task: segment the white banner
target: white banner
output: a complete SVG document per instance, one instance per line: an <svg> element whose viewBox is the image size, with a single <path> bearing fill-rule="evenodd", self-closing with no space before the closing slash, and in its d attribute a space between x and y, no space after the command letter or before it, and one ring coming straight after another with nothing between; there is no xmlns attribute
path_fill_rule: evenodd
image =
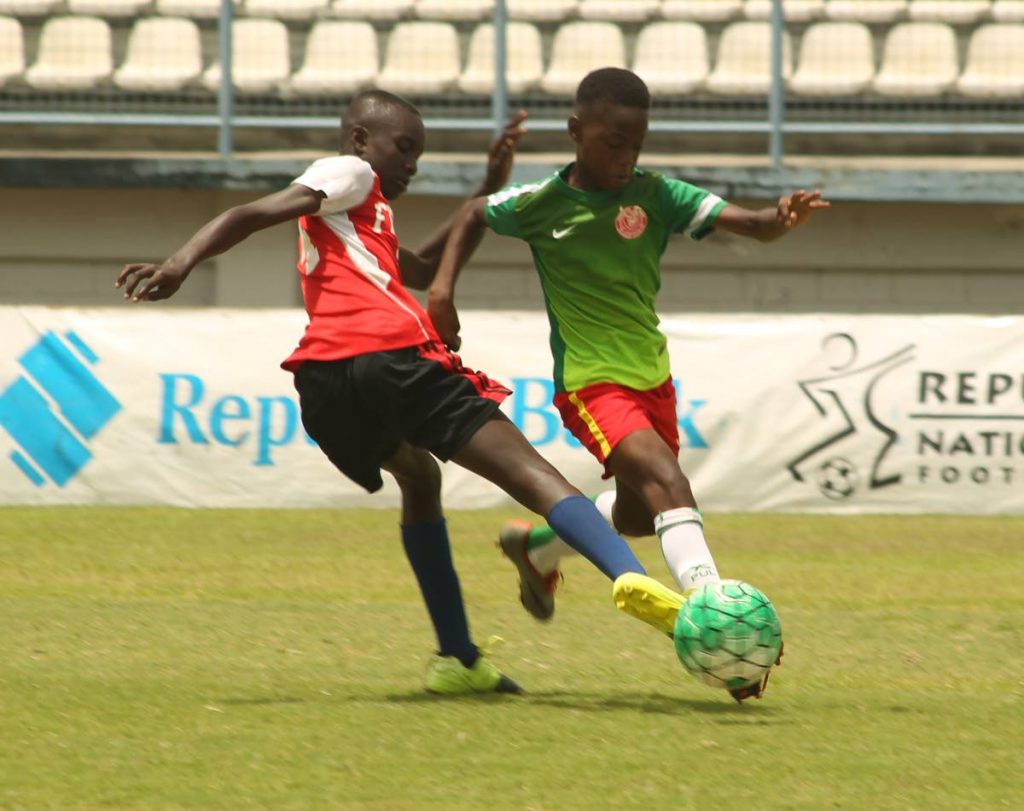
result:
<svg viewBox="0 0 1024 811"><path fill-rule="evenodd" d="M678 391L682 465L704 510L761 511L1024 513L1024 317L802 315L798 316L685 315L664 318ZM296 344L306 321L302 311L162 310L156 305L111 309L0 308L0 504L157 504L199 506L397 506L397 490L388 479L384 492L371 497L337 473L303 432L291 376L277 366ZM601 490L600 467L564 430L553 407L547 317L537 312L462 312L464 361L515 389L503 408L535 446L586 493ZM508 501L496 488L451 464L445 466L445 503L450 507L487 507Z"/></svg>

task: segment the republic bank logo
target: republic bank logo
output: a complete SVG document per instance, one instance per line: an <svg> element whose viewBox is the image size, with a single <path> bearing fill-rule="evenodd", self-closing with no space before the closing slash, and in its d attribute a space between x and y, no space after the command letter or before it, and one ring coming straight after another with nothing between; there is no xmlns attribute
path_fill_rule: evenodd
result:
<svg viewBox="0 0 1024 811"><path fill-rule="evenodd" d="M99 359L89 346L74 332L65 333L64 340L49 330L17 360L26 374L17 377L0 395L0 425L21 449L10 453L10 459L34 485L41 487L51 482L61 488L77 475L93 456L88 444L121 409L121 405L99 381L86 364L95 365Z"/></svg>
<svg viewBox="0 0 1024 811"><path fill-rule="evenodd" d="M786 466L797 482L813 481L823 496L833 500L845 500L862 488L879 489L901 483L901 474L885 472L885 458L899 436L882 418L873 399L880 381L894 370L913 360L915 347L911 344L887 356L861 363L856 340L847 333L834 333L824 340L822 350L834 359L828 374L798 382L799 387L820 416L821 437Z"/></svg>

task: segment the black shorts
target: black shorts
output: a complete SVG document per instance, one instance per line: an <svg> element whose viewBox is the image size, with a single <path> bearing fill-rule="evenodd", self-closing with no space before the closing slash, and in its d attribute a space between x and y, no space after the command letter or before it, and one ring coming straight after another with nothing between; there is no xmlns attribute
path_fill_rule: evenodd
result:
<svg viewBox="0 0 1024 811"><path fill-rule="evenodd" d="M371 353L340 360L304 362L295 373L294 383L299 396L304 429L342 473L371 493L382 488L381 465L394 454L403 441L425 449L446 462L495 414L510 391L481 373L465 368L458 356L435 344Z"/></svg>

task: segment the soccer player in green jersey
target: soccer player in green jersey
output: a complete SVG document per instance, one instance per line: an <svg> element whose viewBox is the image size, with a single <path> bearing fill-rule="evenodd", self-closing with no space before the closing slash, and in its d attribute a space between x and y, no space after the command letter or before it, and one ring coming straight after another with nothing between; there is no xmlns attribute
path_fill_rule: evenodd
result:
<svg viewBox="0 0 1024 811"><path fill-rule="evenodd" d="M605 67L588 74L579 85L567 130L576 147L576 161L536 183L512 186L491 195L470 200L457 217L429 295L428 311L443 340L455 349L459 342L454 290L458 273L485 228L529 243L543 289L551 329L550 344L554 362L555 403L566 426L605 467L605 478L615 477L615 489L595 498L602 515L621 533L633 536L658 535L669 568L682 593L720 578L704 536L702 518L688 480L678 465L679 443L675 394L665 339L654 307L660 284L660 259L672 234L683 233L698 241L716 228L763 241L774 240L807 221L813 211L830 206L818 192L798 192L780 199L776 206L753 211L731 204L706 190L636 167L648 127L650 96L644 81L630 71ZM528 611L542 620L551 617L560 557L573 551L549 529L520 522L505 526L500 536L501 547L519 569L521 598ZM616 603L671 635L682 597L668 589L656 596L633 589L627 577L614 583Z"/></svg>

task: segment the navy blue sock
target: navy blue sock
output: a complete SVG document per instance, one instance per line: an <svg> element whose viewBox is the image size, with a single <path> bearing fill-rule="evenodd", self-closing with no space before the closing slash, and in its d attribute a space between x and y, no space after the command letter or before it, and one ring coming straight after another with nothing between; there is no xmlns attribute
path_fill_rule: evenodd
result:
<svg viewBox="0 0 1024 811"><path fill-rule="evenodd" d="M438 640L440 656L455 656L465 667L472 667L480 654L471 640L458 577L453 564L445 519L435 521L401 526L403 547L415 574Z"/></svg>
<svg viewBox="0 0 1024 811"><path fill-rule="evenodd" d="M630 572L647 573L625 540L610 527L591 500L581 495L566 498L557 503L547 516L548 524L566 543L590 561L607 576L613 580L623 573Z"/></svg>

